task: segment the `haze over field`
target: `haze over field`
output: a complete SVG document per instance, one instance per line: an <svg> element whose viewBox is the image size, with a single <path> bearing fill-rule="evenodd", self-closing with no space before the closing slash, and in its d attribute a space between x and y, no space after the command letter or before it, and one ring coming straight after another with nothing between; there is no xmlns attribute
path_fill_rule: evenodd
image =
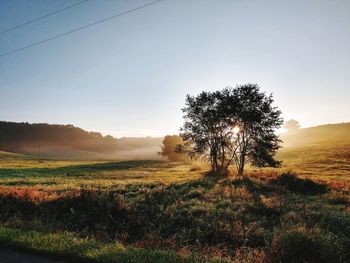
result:
<svg viewBox="0 0 350 263"><path fill-rule="evenodd" d="M38 157L39 153L44 158L53 158L78 159L82 160L105 159L134 160L147 159L158 160L162 158L158 154L163 138L161 137L156 138L148 137L134 138L130 137L114 138L108 135L104 136L97 132L88 132L72 125L58 125L0 122L0 151L6 151L33 155ZM294 151L311 147L319 147L335 149L341 147L350 145L350 123L341 123L337 124L329 124L306 128L300 128L295 130L285 131L280 134L283 148L280 150L282 159L287 158Z"/></svg>
<svg viewBox="0 0 350 263"><path fill-rule="evenodd" d="M46 158L57 158L88 160L95 159L161 159L156 153L159 151L162 138L153 138L149 137L139 138L125 137L117 139L109 135L103 136L98 132L88 132L72 125L31 124L27 123L0 122L0 151L4 151L20 153Z"/></svg>

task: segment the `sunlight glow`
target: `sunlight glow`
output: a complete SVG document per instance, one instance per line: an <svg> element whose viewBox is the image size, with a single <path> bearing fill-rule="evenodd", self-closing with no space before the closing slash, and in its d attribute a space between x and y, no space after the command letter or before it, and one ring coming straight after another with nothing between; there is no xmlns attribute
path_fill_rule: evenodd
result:
<svg viewBox="0 0 350 263"><path fill-rule="evenodd" d="M236 135L240 132L240 128L237 126L235 126L232 131L234 131L232 132Z"/></svg>

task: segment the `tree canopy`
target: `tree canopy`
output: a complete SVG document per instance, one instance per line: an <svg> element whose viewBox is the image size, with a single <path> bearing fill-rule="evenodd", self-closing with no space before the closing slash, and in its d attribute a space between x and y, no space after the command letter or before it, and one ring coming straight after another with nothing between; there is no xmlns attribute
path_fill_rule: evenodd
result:
<svg viewBox="0 0 350 263"><path fill-rule="evenodd" d="M300 129L300 125L299 122L293 119L290 120L286 122L285 123L283 127L285 129L289 132L295 132L299 130Z"/></svg>
<svg viewBox="0 0 350 263"><path fill-rule="evenodd" d="M117 144L117 139L109 135L105 136L97 132L88 132L72 125L64 125L41 123L36 123L32 124L28 123L20 123L0 121L0 150L15 152L21 152L25 149L38 147L38 145L45 146L64 146L89 151L99 152L103 153L115 151Z"/></svg>
<svg viewBox="0 0 350 263"><path fill-rule="evenodd" d="M178 146L183 144L183 141L181 137L177 135L166 135L162 141L161 150L159 153L161 156L165 157L170 161L184 161L186 158L184 154L178 151L177 150Z"/></svg>
<svg viewBox="0 0 350 263"><path fill-rule="evenodd" d="M249 161L252 165L261 167L270 166L275 167L280 165L280 162L274 159L276 152L280 147L280 140L274 131L283 124L280 110L273 106L273 99L272 94L268 95L260 91L259 85L253 84L248 84L213 92L203 92L196 96L187 95L185 107L183 109L185 122L181 130L181 136L185 143L185 150L190 156L195 157L201 156L210 161L212 170L221 174L226 174L230 165L234 163L238 175L243 175L245 163Z"/></svg>

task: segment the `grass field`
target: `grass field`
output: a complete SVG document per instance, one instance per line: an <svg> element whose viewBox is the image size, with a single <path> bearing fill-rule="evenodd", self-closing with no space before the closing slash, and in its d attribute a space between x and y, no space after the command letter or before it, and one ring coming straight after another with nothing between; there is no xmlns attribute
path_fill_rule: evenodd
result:
<svg viewBox="0 0 350 263"><path fill-rule="evenodd" d="M264 169L248 169L249 178L244 179L211 177L206 175L207 167L196 164L185 164L156 161L89 161L45 160L39 161L28 156L0 152L0 243L4 246L61 257L69 261L108 262L323 262L350 262L350 235L349 146L330 148L315 146L280 151L280 158L285 159L284 166L278 170ZM288 174L289 170L296 171L298 177Z"/></svg>
<svg viewBox="0 0 350 263"><path fill-rule="evenodd" d="M301 147L294 147L282 148L277 157L283 161L283 166L281 170L284 171L292 170L301 176L328 184L333 188L338 188L343 190L350 191L350 143L337 143L333 144L327 143L319 143Z"/></svg>

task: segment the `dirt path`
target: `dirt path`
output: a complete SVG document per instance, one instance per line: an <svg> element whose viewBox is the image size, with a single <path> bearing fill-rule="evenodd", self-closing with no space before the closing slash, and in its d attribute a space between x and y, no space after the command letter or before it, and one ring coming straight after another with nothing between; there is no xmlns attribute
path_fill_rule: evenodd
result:
<svg viewBox="0 0 350 263"><path fill-rule="evenodd" d="M34 255L29 253L23 252L19 252L11 250L0 248L0 263L65 263L64 261L51 259L43 256Z"/></svg>

